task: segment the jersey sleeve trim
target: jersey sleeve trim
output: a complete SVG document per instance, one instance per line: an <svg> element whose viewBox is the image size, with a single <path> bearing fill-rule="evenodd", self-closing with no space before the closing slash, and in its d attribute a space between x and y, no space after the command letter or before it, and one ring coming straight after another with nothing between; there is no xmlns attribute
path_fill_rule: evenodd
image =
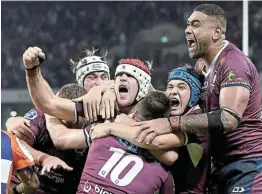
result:
<svg viewBox="0 0 262 194"><path fill-rule="evenodd" d="M89 134L89 131L91 131L86 128L91 128L91 126L89 126L83 129L83 130L85 138L85 139L86 144L89 148L91 144L91 138Z"/></svg>
<svg viewBox="0 0 262 194"><path fill-rule="evenodd" d="M230 87L239 86L247 88L249 91L251 88L250 84L246 83L248 82L238 81L232 81L230 82L226 82L221 85L221 88Z"/></svg>

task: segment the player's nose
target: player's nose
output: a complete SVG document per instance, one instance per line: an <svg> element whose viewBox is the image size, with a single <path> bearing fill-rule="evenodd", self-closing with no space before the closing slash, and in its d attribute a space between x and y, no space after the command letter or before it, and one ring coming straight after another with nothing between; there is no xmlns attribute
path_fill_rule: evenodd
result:
<svg viewBox="0 0 262 194"><path fill-rule="evenodd" d="M120 81L127 81L128 77L127 74L125 74L123 73L120 78Z"/></svg>
<svg viewBox="0 0 262 194"><path fill-rule="evenodd" d="M172 92L170 92L172 96L174 96L178 94L178 89L179 88L175 87L170 91Z"/></svg>
<svg viewBox="0 0 262 194"><path fill-rule="evenodd" d="M192 32L192 30L190 26L188 25L185 30L185 35L191 34Z"/></svg>
<svg viewBox="0 0 262 194"><path fill-rule="evenodd" d="M103 82L104 81L100 78L97 78L96 83L96 85L101 85Z"/></svg>

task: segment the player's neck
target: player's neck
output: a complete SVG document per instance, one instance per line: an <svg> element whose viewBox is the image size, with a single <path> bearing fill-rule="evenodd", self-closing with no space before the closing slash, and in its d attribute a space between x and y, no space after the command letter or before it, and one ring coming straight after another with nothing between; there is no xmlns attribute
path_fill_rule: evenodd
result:
<svg viewBox="0 0 262 194"><path fill-rule="evenodd" d="M201 58L205 61L206 67L206 69L210 69L209 68L212 62L216 56L218 54L225 44L225 41L220 41L217 43L212 45L206 53L207 54L203 57Z"/></svg>
<svg viewBox="0 0 262 194"><path fill-rule="evenodd" d="M130 114L134 113L136 111L137 107L137 105L132 105L134 106L124 107L119 108L119 110L121 113Z"/></svg>

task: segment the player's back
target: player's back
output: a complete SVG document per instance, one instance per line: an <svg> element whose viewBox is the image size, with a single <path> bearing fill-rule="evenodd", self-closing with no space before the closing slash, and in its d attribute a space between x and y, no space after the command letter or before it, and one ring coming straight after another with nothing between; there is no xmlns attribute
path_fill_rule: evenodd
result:
<svg viewBox="0 0 262 194"><path fill-rule="evenodd" d="M11 188L8 186L11 178L12 172L18 170L23 170L28 167L30 167L34 165L33 159L31 155L28 150L24 147L23 146L15 136L8 132L1 130L1 193L4 194L9 193L8 188Z"/></svg>
<svg viewBox="0 0 262 194"><path fill-rule="evenodd" d="M156 163L154 160L146 158L142 156L144 151L136 146L135 146L124 140L110 136L108 137L94 140L91 145L88 155L83 173L80 182L77 193L88 193L93 194L97 193L102 194L108 193L121 194L152 194L159 190L167 178L169 174L161 165Z"/></svg>

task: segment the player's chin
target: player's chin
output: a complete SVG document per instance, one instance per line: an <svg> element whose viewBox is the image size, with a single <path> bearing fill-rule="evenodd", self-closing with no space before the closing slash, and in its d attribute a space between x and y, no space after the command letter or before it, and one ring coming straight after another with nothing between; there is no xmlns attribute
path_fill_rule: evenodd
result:
<svg viewBox="0 0 262 194"><path fill-rule="evenodd" d="M197 57L196 53L195 52L189 51L189 57L192 59L196 59Z"/></svg>
<svg viewBox="0 0 262 194"><path fill-rule="evenodd" d="M171 116L178 116L182 115L183 111L182 108L172 108L171 112L170 113Z"/></svg>
<svg viewBox="0 0 262 194"><path fill-rule="evenodd" d="M123 108L126 107L130 106L132 104L128 98L122 99L124 98L118 98L117 101L118 106Z"/></svg>
<svg viewBox="0 0 262 194"><path fill-rule="evenodd" d="M189 57L192 59L197 59L201 58L201 53L197 50L193 50L195 51L189 51Z"/></svg>

